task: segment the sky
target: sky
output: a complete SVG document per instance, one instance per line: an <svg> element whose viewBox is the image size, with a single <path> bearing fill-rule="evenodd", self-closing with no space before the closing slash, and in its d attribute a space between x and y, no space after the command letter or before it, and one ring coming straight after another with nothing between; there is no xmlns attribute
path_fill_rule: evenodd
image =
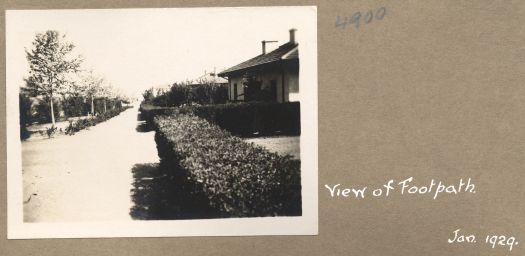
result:
<svg viewBox="0 0 525 256"><path fill-rule="evenodd" d="M260 54L262 40L278 40L278 44L268 44L267 50L271 50L289 41L289 28L297 28L296 39L302 45L301 36L315 30L316 20L316 7L251 7L247 8L196 8L65 10L11 10L6 12L6 40L7 86L23 86L23 78L28 76L28 66L24 49L31 49L35 34L50 30L57 30L66 36L66 40L76 45L74 53L83 55L84 60L83 67L92 69L115 87L119 88L130 97L139 97L146 88L166 86L175 82L196 79L207 71L211 71L215 68L218 72Z"/></svg>

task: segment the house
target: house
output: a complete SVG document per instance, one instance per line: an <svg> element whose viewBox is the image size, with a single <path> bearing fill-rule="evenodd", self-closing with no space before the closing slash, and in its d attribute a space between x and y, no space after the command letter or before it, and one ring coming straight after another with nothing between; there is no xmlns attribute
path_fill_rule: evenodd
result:
<svg viewBox="0 0 525 256"><path fill-rule="evenodd" d="M194 83L205 84L209 84L224 85L228 84L228 80L224 78L218 76L216 72L215 71L211 72L204 71L204 74L196 79Z"/></svg>
<svg viewBox="0 0 525 256"><path fill-rule="evenodd" d="M290 101L290 95L299 92L299 59L298 44L295 39L295 29L289 29L289 41L273 51L266 53L266 43L276 41L262 41L262 54L225 70L217 74L221 77L228 78L228 96L230 101L257 101L286 102Z"/></svg>
<svg viewBox="0 0 525 256"><path fill-rule="evenodd" d="M187 85L190 89L191 98L197 103L202 104L217 104L226 103L228 100L228 80L224 78L218 76L214 68L212 72L207 72L205 69L204 74L192 81Z"/></svg>

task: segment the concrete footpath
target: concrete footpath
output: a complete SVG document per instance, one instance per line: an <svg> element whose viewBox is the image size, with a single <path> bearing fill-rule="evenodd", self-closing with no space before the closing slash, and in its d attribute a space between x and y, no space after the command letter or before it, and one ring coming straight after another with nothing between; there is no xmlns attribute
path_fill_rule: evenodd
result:
<svg viewBox="0 0 525 256"><path fill-rule="evenodd" d="M24 222L66 222L131 220L130 213L132 202L130 195L133 179L131 170L135 164L159 162L154 139L154 132L141 132L136 129L138 124L137 117L137 107L127 110L114 118L71 136L60 136L56 138L22 142L22 154L24 197Z"/></svg>

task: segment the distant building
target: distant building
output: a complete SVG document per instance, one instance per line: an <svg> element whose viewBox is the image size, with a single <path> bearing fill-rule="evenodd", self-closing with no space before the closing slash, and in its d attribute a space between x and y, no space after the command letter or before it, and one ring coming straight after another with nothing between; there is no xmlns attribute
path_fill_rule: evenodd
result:
<svg viewBox="0 0 525 256"><path fill-rule="evenodd" d="M266 53L266 43L270 41L262 41L262 54L225 70L219 73L219 77L228 77L228 96L231 101L259 101L286 102L290 101L290 93L299 93L299 55L298 44L295 39L295 29L289 29L290 38L288 42L278 47L276 50Z"/></svg>
<svg viewBox="0 0 525 256"><path fill-rule="evenodd" d="M224 85L228 84L228 80L224 78L218 76L216 72L215 71L211 72L209 72L205 71L203 75L197 78L193 83L204 84L211 84Z"/></svg>

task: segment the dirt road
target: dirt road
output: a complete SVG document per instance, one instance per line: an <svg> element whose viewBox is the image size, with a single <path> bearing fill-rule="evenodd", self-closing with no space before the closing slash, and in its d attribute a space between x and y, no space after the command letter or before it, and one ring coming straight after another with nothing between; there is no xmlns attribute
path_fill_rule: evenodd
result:
<svg viewBox="0 0 525 256"><path fill-rule="evenodd" d="M135 164L158 162L153 132L141 132L136 130L138 124L137 117L137 107L125 111L118 116L71 136L61 136L56 138L24 142L22 144L24 199L24 222L67 222L131 220L130 211L132 204L130 195L133 179L131 171Z"/></svg>

